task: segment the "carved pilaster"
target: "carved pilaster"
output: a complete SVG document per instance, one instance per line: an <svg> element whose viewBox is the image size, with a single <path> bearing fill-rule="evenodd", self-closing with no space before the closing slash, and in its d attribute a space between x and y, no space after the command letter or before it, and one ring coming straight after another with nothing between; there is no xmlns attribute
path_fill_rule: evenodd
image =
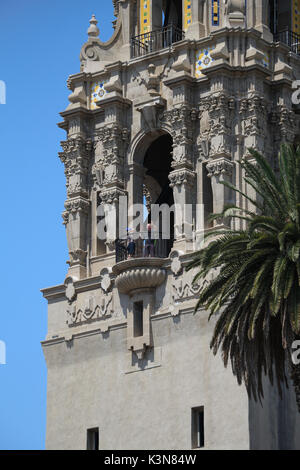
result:
<svg viewBox="0 0 300 470"><path fill-rule="evenodd" d="M90 201L80 196L78 196L72 199L68 199L65 204L65 211L63 214L63 218L66 229L70 259L69 263L70 267L69 274L78 278L79 279L86 275L86 260L87 254L88 232L88 223L90 207Z"/></svg>
<svg viewBox="0 0 300 470"><path fill-rule="evenodd" d="M277 143L282 142L293 143L295 139L295 135L299 133L299 117L291 110L284 105L280 105L275 107L272 113L272 123L274 127L275 131L275 140Z"/></svg>
<svg viewBox="0 0 300 470"><path fill-rule="evenodd" d="M123 187L124 183L124 160L129 139L129 133L127 129L117 124L106 126L98 130L94 140L95 154L95 164L93 165L92 172L94 183L94 188L99 189L102 187L112 187L114 186Z"/></svg>
<svg viewBox="0 0 300 470"><path fill-rule="evenodd" d="M172 166L174 169L180 167L185 167L189 168L193 167L193 137L194 127L193 122L197 119L198 115L197 111L189 106L185 105L180 106L165 112L162 119L164 121L170 125L173 139L173 159Z"/></svg>
<svg viewBox="0 0 300 470"><path fill-rule="evenodd" d="M104 188L100 193L101 203L106 226L105 242L108 253L114 252L115 248L115 239L126 237L127 221L127 194L125 191L115 187L116 188Z"/></svg>
<svg viewBox="0 0 300 470"><path fill-rule="evenodd" d="M203 142L207 141L210 143L209 154L210 158L231 158L232 150L232 125L235 109L235 100L230 96L225 93L221 93L216 95L212 95L206 99L202 105L200 124L205 128L199 130L203 132Z"/></svg>
<svg viewBox="0 0 300 470"><path fill-rule="evenodd" d="M239 112L242 124L242 134L244 137L244 149L253 148L264 154L265 149L268 124L268 104L266 100L258 95L254 95L241 100L239 104Z"/></svg>
<svg viewBox="0 0 300 470"><path fill-rule="evenodd" d="M174 246L178 249L189 250L188 244L192 242L193 236L193 210L194 194L193 190L195 186L195 182L196 176L195 172L187 168L176 169L169 174L170 185L173 189L174 200L175 204L175 223L174 225L176 242Z"/></svg>
<svg viewBox="0 0 300 470"><path fill-rule="evenodd" d="M234 169L234 164L230 161L224 158L223 158L209 162L206 166L208 173L208 177L211 178L213 197L213 212L218 213L222 212L225 204L232 203L232 190L219 182L225 181L232 182ZM226 223L226 221L218 220L218 224Z"/></svg>
<svg viewBox="0 0 300 470"><path fill-rule="evenodd" d="M169 174L170 185L173 189L174 200L175 204L175 244L178 249L189 250L187 245L192 239L193 222L192 219L192 212L191 208L194 201L194 183L195 179L194 164L194 145L193 147L195 128L195 122L198 118L199 114L197 110L186 104L181 105L165 112L162 118L170 127L173 140L173 158L172 165L173 171Z"/></svg>
<svg viewBox="0 0 300 470"><path fill-rule="evenodd" d="M90 140L85 140L80 137L61 142L61 145L64 151L59 153L60 160L61 160L65 167L66 185L68 197L74 197L78 195L86 196L89 190L88 183L88 172L90 160L91 158L92 144Z"/></svg>

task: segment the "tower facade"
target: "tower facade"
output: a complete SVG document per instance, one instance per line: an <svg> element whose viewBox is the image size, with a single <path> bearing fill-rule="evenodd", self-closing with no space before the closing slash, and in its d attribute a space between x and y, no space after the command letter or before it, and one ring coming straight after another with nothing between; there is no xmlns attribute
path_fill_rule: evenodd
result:
<svg viewBox="0 0 300 470"><path fill-rule="evenodd" d="M209 347L214 325L204 310L193 313L200 285L193 283L194 273L185 269L203 240L203 234L211 228L209 213L222 211L224 204L234 202L232 193L218 182L226 180L248 192L238 160L251 157L248 148L256 148L274 162L281 142L295 142L299 129L297 110L292 101L292 82L300 76L297 35L295 28L281 31L282 13L276 1L250 0L115 0L114 34L108 42L100 42L96 17L91 18L87 41L80 52L80 72L68 78L70 104L61 114L63 121L59 125L67 134L59 156L65 168L67 195L63 216L69 248L68 274L60 285L42 290L48 302L48 331L43 347L48 369L47 424L47 449L192 449L246 449L250 447L248 401L244 387L238 387L230 369L225 370L221 358L212 354ZM259 412L255 405L251 405L252 416ZM222 228L227 222L219 219L216 224ZM242 195L235 203L245 205ZM155 216L153 205L161 207Z"/></svg>

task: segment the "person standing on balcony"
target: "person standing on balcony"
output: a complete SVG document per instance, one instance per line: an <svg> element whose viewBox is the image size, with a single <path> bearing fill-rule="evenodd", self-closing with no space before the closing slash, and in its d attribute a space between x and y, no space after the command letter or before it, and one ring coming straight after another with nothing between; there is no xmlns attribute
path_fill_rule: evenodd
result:
<svg viewBox="0 0 300 470"><path fill-rule="evenodd" d="M128 258L133 258L135 256L136 250L136 245L135 241L131 238L130 237L128 243L127 248Z"/></svg>
<svg viewBox="0 0 300 470"><path fill-rule="evenodd" d="M147 238L145 243L144 252L144 256L147 257L154 257L154 241L151 237L151 233L152 227L150 223L147 226L148 237Z"/></svg>

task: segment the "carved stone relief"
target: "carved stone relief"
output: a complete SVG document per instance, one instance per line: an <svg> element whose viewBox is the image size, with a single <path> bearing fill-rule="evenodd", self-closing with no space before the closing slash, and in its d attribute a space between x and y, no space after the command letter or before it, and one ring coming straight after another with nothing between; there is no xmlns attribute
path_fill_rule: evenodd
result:
<svg viewBox="0 0 300 470"><path fill-rule="evenodd" d="M70 326L74 326L91 321L100 320L106 320L113 316L113 295L112 288L111 269L105 268L100 271L100 288L97 292L93 292L90 296L86 295L77 299L76 293L71 279L67 278L65 282L66 288L66 297L68 298L67 317L67 324Z"/></svg>

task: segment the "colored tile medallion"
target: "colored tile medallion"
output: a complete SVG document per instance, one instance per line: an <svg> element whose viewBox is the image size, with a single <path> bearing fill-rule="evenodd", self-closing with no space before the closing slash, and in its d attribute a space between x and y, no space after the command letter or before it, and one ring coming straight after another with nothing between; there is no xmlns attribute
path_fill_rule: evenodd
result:
<svg viewBox="0 0 300 470"><path fill-rule="evenodd" d="M98 102L105 97L106 93L107 93L105 89L105 82L101 81L103 82L96 82L92 84L91 95L90 99L91 105L91 109L97 109L97 102Z"/></svg>
<svg viewBox="0 0 300 470"><path fill-rule="evenodd" d="M195 72L196 78L198 78L203 75L202 74L202 70L203 70L211 66L211 65L214 60L211 56L211 52L215 47L213 46L211 47L206 47L197 51L196 54L196 61Z"/></svg>

